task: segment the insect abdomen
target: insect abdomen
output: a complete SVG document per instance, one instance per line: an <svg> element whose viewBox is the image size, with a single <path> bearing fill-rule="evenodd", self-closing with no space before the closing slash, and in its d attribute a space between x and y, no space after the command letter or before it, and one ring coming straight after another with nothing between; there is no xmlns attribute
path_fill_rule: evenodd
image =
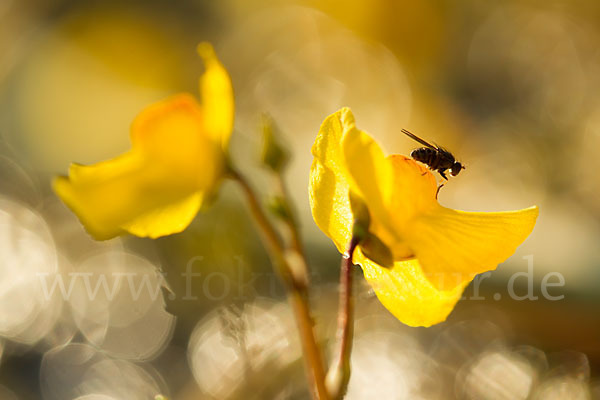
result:
<svg viewBox="0 0 600 400"><path fill-rule="evenodd" d="M437 169L439 161L439 156L437 151L433 149L422 147L424 148L420 148L413 150L410 154L410 156L417 161L421 162L427 165L432 169Z"/></svg>

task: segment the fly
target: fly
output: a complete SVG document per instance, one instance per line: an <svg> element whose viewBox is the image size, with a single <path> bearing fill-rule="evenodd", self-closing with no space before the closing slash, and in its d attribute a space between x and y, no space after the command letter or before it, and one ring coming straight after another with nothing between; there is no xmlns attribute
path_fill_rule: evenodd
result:
<svg viewBox="0 0 600 400"><path fill-rule="evenodd" d="M414 150L409 154L413 159L427 165L431 170L436 171L447 181L448 179L445 173L449 170L451 176L457 176L464 167L461 163L457 161L453 155L447 150L441 147L429 143L405 129L402 129L402 132L416 141L425 146ZM441 184L438 188L436 194L436 199L439 191L444 184Z"/></svg>

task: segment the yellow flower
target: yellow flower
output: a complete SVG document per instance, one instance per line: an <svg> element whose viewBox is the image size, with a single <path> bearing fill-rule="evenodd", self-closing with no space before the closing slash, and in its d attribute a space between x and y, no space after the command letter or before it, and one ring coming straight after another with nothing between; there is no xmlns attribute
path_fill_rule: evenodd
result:
<svg viewBox="0 0 600 400"><path fill-rule="evenodd" d="M350 205L350 194L365 206L368 212L370 234L383 243L382 247L359 245L353 256L354 262L361 265L365 277L384 306L403 323L413 326L428 326L445 320L462 294L463 290L476 274L493 269L510 256L532 231L538 214L537 206L517 211L483 213L458 211L443 207L436 201L436 180L428 169L409 158L398 155L385 157L380 147L368 134L356 128L353 114L347 107L327 117L323 123L312 149L314 158L311 170L309 190L313 218L321 230L332 239L340 252L346 251L352 235L354 220ZM387 255L373 253L387 248L393 260L387 267L379 265L373 260L383 260Z"/></svg>
<svg viewBox="0 0 600 400"><path fill-rule="evenodd" d="M150 106L143 110L134 120L131 129L131 150L113 159L87 166L72 164L69 169L69 177L57 177L53 183L54 190L62 200L80 219L90 234L98 240L105 240L126 232L139 236L154 238L180 232L188 226L196 215L205 199L215 192L225 170L225 155L233 123L233 94L229 76L209 44L203 43L197 48L205 63L206 69L199 82L202 106L190 94L178 94Z"/></svg>

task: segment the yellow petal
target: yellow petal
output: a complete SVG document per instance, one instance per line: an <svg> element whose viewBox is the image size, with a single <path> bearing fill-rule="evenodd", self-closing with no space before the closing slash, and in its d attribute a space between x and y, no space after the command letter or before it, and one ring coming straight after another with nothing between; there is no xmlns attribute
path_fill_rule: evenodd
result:
<svg viewBox="0 0 600 400"><path fill-rule="evenodd" d="M322 124L312 149L314 158L311 168L309 186L309 197L312 214L317 226L329 237L333 240L339 251L343 253L350 240L353 220L349 200L349 186L347 181L341 146L341 141L343 132L342 115L351 112L347 109L342 109L326 118Z"/></svg>
<svg viewBox="0 0 600 400"><path fill-rule="evenodd" d="M76 213L89 232L97 239L108 239L126 231L142 236L157 237L179 232L187 227L200 207L203 193L214 186L222 173L222 148L205 134L203 121L199 106L190 95L178 95L149 107L138 116L132 126L132 150L114 159L88 166L72 165L69 171L69 177L60 177L53 182L54 189L61 199Z"/></svg>
<svg viewBox="0 0 600 400"><path fill-rule="evenodd" d="M136 206L130 199L134 196L131 192L131 187L128 183L128 176L138 175L143 165L142 159L131 153L127 153L117 158L96 164L92 166L71 165L69 172L69 177L58 177L53 182L53 189L61 199L79 218L91 235L98 240L104 240L119 235L122 231L121 224L127 217L120 209L134 208Z"/></svg>
<svg viewBox="0 0 600 400"><path fill-rule="evenodd" d="M413 250L428 278L436 287L448 289L457 285L458 280L469 281L476 274L495 269L499 263L505 261L528 236L533 229L538 215L538 207L533 207L517 211L483 213L458 211L439 206L433 211L414 219L407 227L407 242Z"/></svg>
<svg viewBox="0 0 600 400"><path fill-rule="evenodd" d="M149 106L136 117L131 127L131 136L133 151L141 153L149 164L158 164L162 166L164 171L170 173L172 179L202 188L212 185L221 172L223 159L222 152L219 142L215 142L204 126L205 113L193 96L186 94L178 94Z"/></svg>
<svg viewBox="0 0 600 400"><path fill-rule="evenodd" d="M388 208L388 214L390 218L393 218L395 226L403 225L416 215L428 212L438 206L435 196L437 188L437 184L435 178L428 168L410 158L400 155L391 155L388 159L393 169L393 182L391 198Z"/></svg>
<svg viewBox="0 0 600 400"><path fill-rule="evenodd" d="M365 277L373 289L381 303L397 318L406 325L413 326L423 326L427 327L445 320L456 304L468 282L464 282L450 290L438 290L431 284L424 274L417 260L395 262L393 268L387 268L379 266L367 258L359 250L354 253L354 262L361 265Z"/></svg>
<svg viewBox="0 0 600 400"><path fill-rule="evenodd" d="M377 143L366 133L356 128L354 117L348 108L346 108L335 114L339 116L343 131L342 144L345 165L348 173L351 190L361 196L375 220L385 225L388 219L387 208L393 188L393 171L390 163Z"/></svg>
<svg viewBox="0 0 600 400"><path fill-rule="evenodd" d="M205 113L205 122L206 130L213 136L214 140L220 143L226 149L233 128L234 112L234 101L232 84L228 73L216 56L213 48L209 43L203 42L198 47L198 53L203 58L206 68L205 73L201 76L199 84L202 103Z"/></svg>
<svg viewBox="0 0 600 400"><path fill-rule="evenodd" d="M122 225L123 229L136 236L155 238L175 233L182 232L193 220L197 214L202 204L203 196L202 192L195 192L186 198L163 207L154 208L130 222Z"/></svg>
<svg viewBox="0 0 600 400"><path fill-rule="evenodd" d="M127 231L142 236L156 237L179 232L187 226L196 214L201 204L201 199L192 188L176 185L162 172L151 166L131 152L115 159L90 166L72 166L70 177L60 177L54 180L53 187L58 196L80 219L90 234L99 241L109 239ZM160 217L151 224L148 219L150 215Z"/></svg>

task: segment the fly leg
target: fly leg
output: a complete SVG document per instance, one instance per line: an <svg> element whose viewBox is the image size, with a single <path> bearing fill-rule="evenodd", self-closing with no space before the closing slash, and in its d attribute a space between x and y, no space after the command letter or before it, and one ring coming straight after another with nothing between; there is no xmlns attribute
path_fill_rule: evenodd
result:
<svg viewBox="0 0 600 400"><path fill-rule="evenodd" d="M448 179L444 172L446 170L438 169L439 174L446 180L444 181L448 181ZM444 186L445 183L441 183L438 187L436 191L436 200L437 200L440 189Z"/></svg>
<svg viewBox="0 0 600 400"><path fill-rule="evenodd" d="M436 200L437 200L440 189L444 186L444 183L443 183L439 185L436 191L436 195L435 196Z"/></svg>

